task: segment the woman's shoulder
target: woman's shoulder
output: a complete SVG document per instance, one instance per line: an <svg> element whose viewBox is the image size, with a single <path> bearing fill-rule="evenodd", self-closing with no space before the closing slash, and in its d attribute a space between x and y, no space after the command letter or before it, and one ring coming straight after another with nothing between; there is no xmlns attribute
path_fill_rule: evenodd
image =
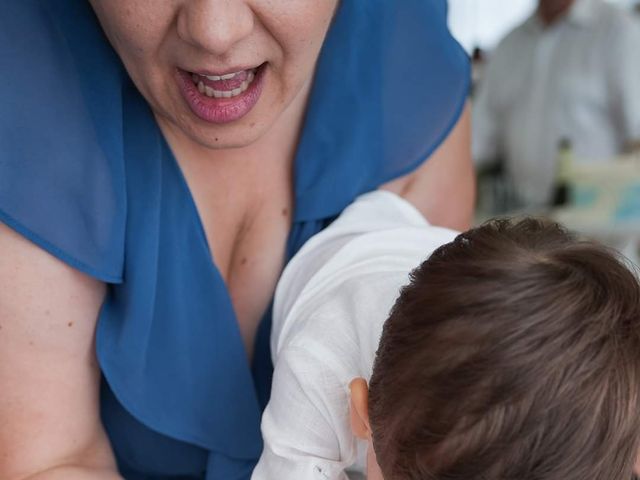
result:
<svg viewBox="0 0 640 480"><path fill-rule="evenodd" d="M367 2L341 1L319 58L305 123L297 154L296 183L296 221L313 220L337 215L359 195L416 170L449 135L462 115L470 85L470 63L467 55L448 30L446 2L442 0L410 0L399 2L372 0ZM335 89L335 78L340 78L340 89Z"/></svg>

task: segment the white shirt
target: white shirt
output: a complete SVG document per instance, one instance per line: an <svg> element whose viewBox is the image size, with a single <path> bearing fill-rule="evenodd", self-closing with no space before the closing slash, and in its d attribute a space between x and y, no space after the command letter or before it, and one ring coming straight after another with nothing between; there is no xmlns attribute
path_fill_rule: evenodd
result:
<svg viewBox="0 0 640 480"><path fill-rule="evenodd" d="M349 384L355 377L369 379L383 324L403 285L408 284L408 274L441 245L455 239L456 231L431 226L411 204L389 192L378 191L360 197L329 227L311 239L289 263L277 287L273 312L272 353L275 367L272 395L263 417L262 426L265 449L251 480L346 480L345 469L363 470L362 462L353 467L366 448L352 435L349 417Z"/></svg>
<svg viewBox="0 0 640 480"><path fill-rule="evenodd" d="M564 18L545 28L535 14L502 41L490 59L474 105L473 134L474 159L479 163L501 156L506 160L507 172L521 198L529 204L541 205L549 200L555 175L558 144L563 137L572 142L576 158L586 161L604 161L620 153L626 144L640 138L640 26L626 11L600 0L577 0Z"/></svg>

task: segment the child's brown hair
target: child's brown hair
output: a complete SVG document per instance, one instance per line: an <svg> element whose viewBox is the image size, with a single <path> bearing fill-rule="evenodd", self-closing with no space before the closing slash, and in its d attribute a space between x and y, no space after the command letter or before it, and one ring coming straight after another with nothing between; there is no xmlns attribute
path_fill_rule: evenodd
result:
<svg viewBox="0 0 640 480"><path fill-rule="evenodd" d="M640 290L636 278L625 263L604 247L576 239L557 224L530 218L518 221L498 220L469 231L438 250L412 274L411 284L404 288L384 329L370 384L370 414L374 447L386 480L631 480L640 438Z"/></svg>

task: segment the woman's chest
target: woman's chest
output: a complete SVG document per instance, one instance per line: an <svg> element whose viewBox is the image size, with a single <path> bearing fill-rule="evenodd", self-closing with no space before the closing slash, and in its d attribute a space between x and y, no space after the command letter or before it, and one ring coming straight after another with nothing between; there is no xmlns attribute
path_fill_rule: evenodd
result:
<svg viewBox="0 0 640 480"><path fill-rule="evenodd" d="M207 241L213 261L225 283L235 312L238 325L247 353L251 358L257 329L273 297L276 285L285 262L287 240L291 226L291 214L293 207L291 188L287 174L266 173L262 176L247 175L234 177L212 175L188 178L189 185Z"/></svg>

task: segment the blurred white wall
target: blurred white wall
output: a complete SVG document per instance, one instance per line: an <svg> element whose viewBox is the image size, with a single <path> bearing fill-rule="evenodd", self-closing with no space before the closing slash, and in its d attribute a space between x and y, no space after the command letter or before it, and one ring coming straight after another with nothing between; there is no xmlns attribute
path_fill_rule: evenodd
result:
<svg viewBox="0 0 640 480"><path fill-rule="evenodd" d="M467 51L471 52L476 45L487 51L492 50L503 36L529 16L534 10L537 0L449 0L449 24L454 35ZM639 0L607 0L631 8Z"/></svg>

